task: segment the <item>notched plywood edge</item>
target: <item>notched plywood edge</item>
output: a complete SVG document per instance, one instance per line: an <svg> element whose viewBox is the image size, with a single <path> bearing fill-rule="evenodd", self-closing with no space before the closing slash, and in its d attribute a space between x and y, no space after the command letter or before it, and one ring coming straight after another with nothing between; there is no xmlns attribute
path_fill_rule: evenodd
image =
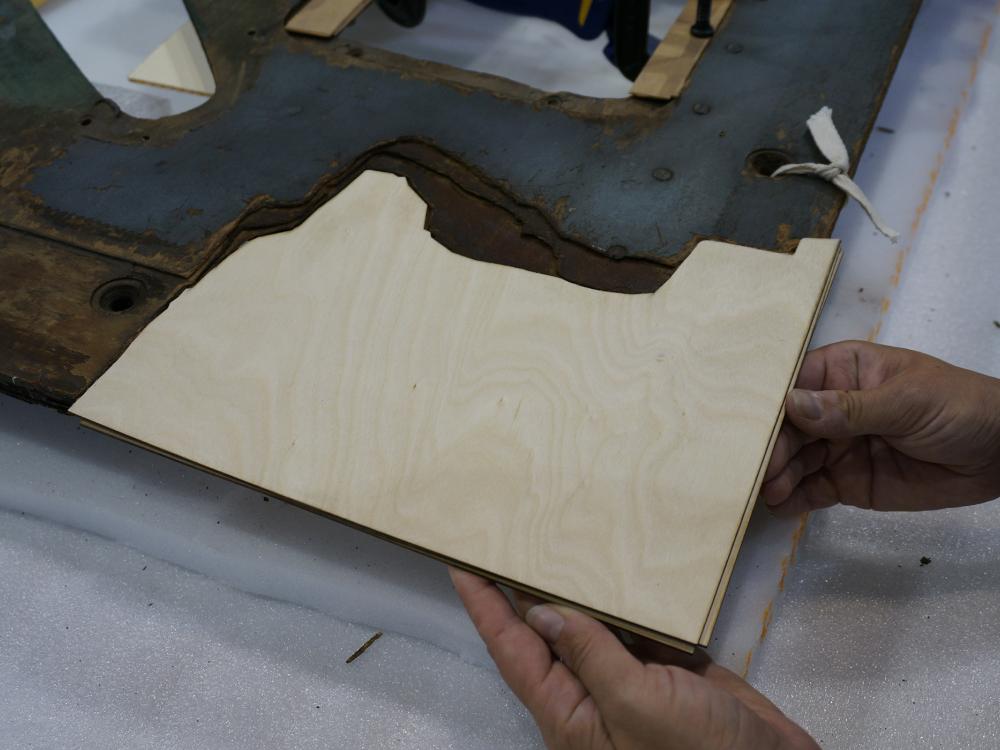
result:
<svg viewBox="0 0 1000 750"><path fill-rule="evenodd" d="M106 430L331 516L526 591L588 611L613 624L662 641L697 643L721 597L792 371L799 361L832 267L837 243L805 242L793 256L704 241L669 282L651 295L596 292L547 275L474 261L438 245L424 228L426 206L402 178L368 171L296 229L250 241L175 300L70 410ZM729 452L722 470L713 455Z"/></svg>

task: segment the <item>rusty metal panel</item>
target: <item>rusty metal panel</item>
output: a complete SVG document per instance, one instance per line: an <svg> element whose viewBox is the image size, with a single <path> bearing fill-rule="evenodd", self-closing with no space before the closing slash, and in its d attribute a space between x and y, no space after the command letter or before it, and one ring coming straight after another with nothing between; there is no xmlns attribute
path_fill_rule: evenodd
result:
<svg viewBox="0 0 1000 750"><path fill-rule="evenodd" d="M216 79L218 92L204 106L153 122L129 117L95 91L65 55L27 0L0 0L0 285L0 390L63 407L72 402L172 297L247 238L293 227L367 166L404 174L429 205L428 226L454 252L561 276L576 283L628 293L658 288L699 239L710 237L787 252L802 237L828 237L844 200L839 191L818 181L772 180L750 167L750 155L765 148L780 160L807 161L819 158L803 123L822 103L831 106L855 164L859 158L919 5L919 0L874 4L861 0L747 0L735 3L679 99L666 104L635 99L607 100L542 92L516 83L357 45L292 37L282 27L291 3L267 0L251 3L187 0ZM134 304L111 311L97 291L118 278L122 300L134 293ZM36 326L24 314L24 295L56 316Z"/></svg>

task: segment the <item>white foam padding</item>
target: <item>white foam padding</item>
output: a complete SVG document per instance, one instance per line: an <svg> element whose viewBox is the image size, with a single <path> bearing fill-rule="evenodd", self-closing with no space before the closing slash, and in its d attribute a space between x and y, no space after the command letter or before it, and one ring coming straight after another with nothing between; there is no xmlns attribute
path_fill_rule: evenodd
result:
<svg viewBox="0 0 1000 750"><path fill-rule="evenodd" d="M975 507L929 513L879 514L844 507L813 514L785 592L751 672L751 680L827 747L989 749L1000 746L1000 717L997 687L1000 675L1000 501ZM966 367L1000 377L1000 254L1000 171L996 124L1000 119L1000 43L995 37L987 53L981 57L955 128L940 134L941 171L921 220L904 265L878 338L884 343L917 349ZM883 142L927 126L919 110L933 108L927 90L956 59L977 55L983 35L998 21L995 2L984 0L946 8L934 2L921 18L906 54L919 57L907 96L888 103L879 123L895 125L895 133L872 136ZM921 187L932 184L932 174L914 175ZM950 108L930 116L953 119ZM934 63L927 56L936 49L943 52ZM960 85L969 85L971 65Z"/></svg>

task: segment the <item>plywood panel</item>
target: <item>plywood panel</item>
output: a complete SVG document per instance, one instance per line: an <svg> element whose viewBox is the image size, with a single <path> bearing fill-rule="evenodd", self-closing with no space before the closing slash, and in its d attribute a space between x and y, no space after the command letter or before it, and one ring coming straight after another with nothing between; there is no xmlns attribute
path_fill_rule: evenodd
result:
<svg viewBox="0 0 1000 750"><path fill-rule="evenodd" d="M207 96L213 94L215 90L214 78L202 45L192 23L188 21L183 25L141 63L129 74L129 80Z"/></svg>
<svg viewBox="0 0 1000 750"><path fill-rule="evenodd" d="M690 34L690 29L696 18L698 0L688 0L681 13L662 40L634 83L630 93L634 96L664 100L674 99L681 94L693 70L712 38L698 38ZM715 0L712 5L711 24L717 28L724 19L732 4L732 0Z"/></svg>
<svg viewBox="0 0 1000 750"><path fill-rule="evenodd" d="M545 275L468 259L441 247L424 228L426 206L401 177L368 171L294 230L253 240L225 260L151 323L70 411L105 429L529 590L580 606L643 633L693 643L703 640L767 454L786 394L838 253L834 241L804 241L793 256L703 241L657 293L632 295L594 291Z"/></svg>
<svg viewBox="0 0 1000 750"><path fill-rule="evenodd" d="M292 16L285 25L286 30L297 33L327 38L335 36L350 24L372 0L310 0Z"/></svg>

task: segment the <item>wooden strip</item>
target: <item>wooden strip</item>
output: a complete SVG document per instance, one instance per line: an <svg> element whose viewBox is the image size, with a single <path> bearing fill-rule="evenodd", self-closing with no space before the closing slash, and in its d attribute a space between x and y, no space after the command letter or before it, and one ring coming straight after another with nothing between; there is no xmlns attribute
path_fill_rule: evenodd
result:
<svg viewBox="0 0 1000 750"><path fill-rule="evenodd" d="M132 81L207 96L215 93L215 81L202 45L193 24L189 21L184 24L132 71L128 78Z"/></svg>
<svg viewBox="0 0 1000 750"><path fill-rule="evenodd" d="M697 0L689 0L635 81L630 92L632 96L662 100L674 99L681 94L694 68L710 42L712 38L700 38L690 35L690 29L696 18ZM715 0L712 7L711 22L716 29L722 23L732 4L732 0Z"/></svg>
<svg viewBox="0 0 1000 750"><path fill-rule="evenodd" d="M184 459L529 591L585 608L613 623L672 642L698 643L712 613L787 392L838 251L835 241L803 241L794 256L703 241L657 293L632 295L600 292L522 270L471 260L442 248L424 228L426 206L401 177L367 171L296 229L247 242L169 306L70 410L91 422Z"/></svg>
<svg viewBox="0 0 1000 750"><path fill-rule="evenodd" d="M325 38L336 36L345 28L370 4L371 0L310 0L285 23L286 31Z"/></svg>
<svg viewBox="0 0 1000 750"><path fill-rule="evenodd" d="M383 635L383 631L378 631L367 640L346 659L345 663L350 664L363 654L367 650Z"/></svg>

